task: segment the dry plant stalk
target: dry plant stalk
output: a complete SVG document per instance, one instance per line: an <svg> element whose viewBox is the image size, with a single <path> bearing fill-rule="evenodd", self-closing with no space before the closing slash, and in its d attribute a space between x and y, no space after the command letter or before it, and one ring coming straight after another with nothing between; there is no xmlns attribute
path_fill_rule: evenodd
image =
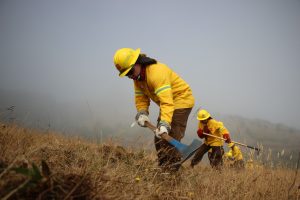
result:
<svg viewBox="0 0 300 200"><path fill-rule="evenodd" d="M193 169L189 168L189 162L186 162L179 172L171 174L163 172L157 165L155 152L150 152L143 149L137 150L120 146L113 141L100 144L89 142L77 137L68 137L49 131L47 133L36 130L28 129L12 125L7 125L4 130L0 128L0 163L4 163L4 168L0 166L0 198L9 199L101 199L160 199L164 200L171 199L252 199L284 199L288 196L292 199L297 199L300 195L296 193L290 193L291 189L290 180L294 180L292 186L298 185L294 170L281 168L267 168L254 161L251 168L247 168L243 170L238 170L226 166L220 171L214 170L208 165L202 162ZM25 159L29 163L35 163L42 177L31 184L27 186L28 176L14 172L12 168L31 169L24 161ZM46 170L40 165L41 161L45 161Z"/></svg>

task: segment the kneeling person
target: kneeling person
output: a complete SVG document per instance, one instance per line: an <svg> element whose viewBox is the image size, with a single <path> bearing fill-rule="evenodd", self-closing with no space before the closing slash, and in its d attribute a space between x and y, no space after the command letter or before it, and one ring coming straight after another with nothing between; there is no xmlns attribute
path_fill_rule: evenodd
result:
<svg viewBox="0 0 300 200"><path fill-rule="evenodd" d="M228 146L230 149L225 155L226 158L232 161L234 162L230 165L233 167L238 168L244 168L244 162L242 153L238 146L237 146L233 143L232 142L228 144Z"/></svg>

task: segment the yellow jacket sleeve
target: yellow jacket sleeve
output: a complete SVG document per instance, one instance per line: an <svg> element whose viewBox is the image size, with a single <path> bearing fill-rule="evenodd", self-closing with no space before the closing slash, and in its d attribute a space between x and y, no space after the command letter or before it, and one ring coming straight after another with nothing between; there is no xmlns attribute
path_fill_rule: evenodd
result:
<svg viewBox="0 0 300 200"><path fill-rule="evenodd" d="M218 122L217 124L217 128L223 137L224 134L229 134L229 132L223 124L222 122Z"/></svg>
<svg viewBox="0 0 300 200"><path fill-rule="evenodd" d="M214 119L210 119L212 120L209 120L207 126L210 134L220 137L224 137L225 134L229 134L228 130L224 127L223 123L215 120ZM212 146L222 146L224 142L223 141L223 140L208 136L205 141L206 144Z"/></svg>
<svg viewBox="0 0 300 200"><path fill-rule="evenodd" d="M149 114L149 110L150 100L148 96L144 94L144 93L134 81L135 98L135 102L136 108L138 112L142 110L147 111Z"/></svg>
<svg viewBox="0 0 300 200"><path fill-rule="evenodd" d="M154 92L157 97L158 97L160 106L160 116L161 120L171 124L172 120L173 113L175 108L174 104L172 91L170 78L170 74L166 72L160 71L155 75L151 77L152 79L151 81L154 88Z"/></svg>

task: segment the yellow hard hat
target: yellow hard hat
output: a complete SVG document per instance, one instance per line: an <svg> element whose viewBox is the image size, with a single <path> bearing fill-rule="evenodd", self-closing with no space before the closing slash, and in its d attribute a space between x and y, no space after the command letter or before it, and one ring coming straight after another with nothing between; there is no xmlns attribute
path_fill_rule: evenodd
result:
<svg viewBox="0 0 300 200"><path fill-rule="evenodd" d="M232 155L232 151L231 150L225 153L226 158L227 157L230 158L234 155Z"/></svg>
<svg viewBox="0 0 300 200"><path fill-rule="evenodd" d="M140 53L140 48L136 49L136 50L129 48L122 48L117 50L114 56L114 64L120 73L119 74L120 77L123 77L130 71L137 60Z"/></svg>
<svg viewBox="0 0 300 200"><path fill-rule="evenodd" d="M210 113L207 111L203 109L199 111L197 117L198 120L205 120L209 118L210 117Z"/></svg>

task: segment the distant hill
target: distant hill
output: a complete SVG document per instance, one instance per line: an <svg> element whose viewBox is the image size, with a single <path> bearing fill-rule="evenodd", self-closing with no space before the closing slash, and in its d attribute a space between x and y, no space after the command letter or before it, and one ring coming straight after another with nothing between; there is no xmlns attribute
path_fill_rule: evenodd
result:
<svg viewBox="0 0 300 200"><path fill-rule="evenodd" d="M84 119L88 118L88 113L81 110L82 108L74 106L67 102L62 102L58 99L44 94L39 94L32 92L27 91L11 90L0 90L1 97L0 100L0 120L7 122L11 122L13 121L24 126L43 129L49 129L54 130L71 132L81 128L80 121L83 125ZM9 108L13 107L13 109Z"/></svg>
<svg viewBox="0 0 300 200"><path fill-rule="evenodd" d="M80 110L80 108L66 103L62 103L48 96L26 92L14 91L0 90L1 95L0 102L0 119L5 122L13 120L20 124L30 127L55 130L82 135L89 138L95 139L98 141L113 138L119 140L123 145L148 146L153 149L153 136L150 131L136 126L130 129L130 124L122 124L121 119L119 124L113 125L106 123L101 123L101 118L97 123L92 121L87 110ZM223 122L225 126L229 129L232 139L252 146L261 145L266 152L271 149L274 156L284 149L286 156L295 155L300 151L300 131L286 126L282 124L276 124L260 119L250 119L238 116L233 116L224 115L214 117ZM197 138L196 132L197 128L197 121L192 114L189 119L188 127L186 131L186 135L183 142L188 143L194 138ZM13 111L9 110L10 106L15 106Z"/></svg>
<svg viewBox="0 0 300 200"><path fill-rule="evenodd" d="M257 143L261 144L266 147L274 149L300 150L300 130L294 129L286 126L282 124L276 124L269 122L265 120L257 119L249 119L236 116L228 116L224 118L224 123L228 125L228 127L236 138L239 140L252 143Z"/></svg>

